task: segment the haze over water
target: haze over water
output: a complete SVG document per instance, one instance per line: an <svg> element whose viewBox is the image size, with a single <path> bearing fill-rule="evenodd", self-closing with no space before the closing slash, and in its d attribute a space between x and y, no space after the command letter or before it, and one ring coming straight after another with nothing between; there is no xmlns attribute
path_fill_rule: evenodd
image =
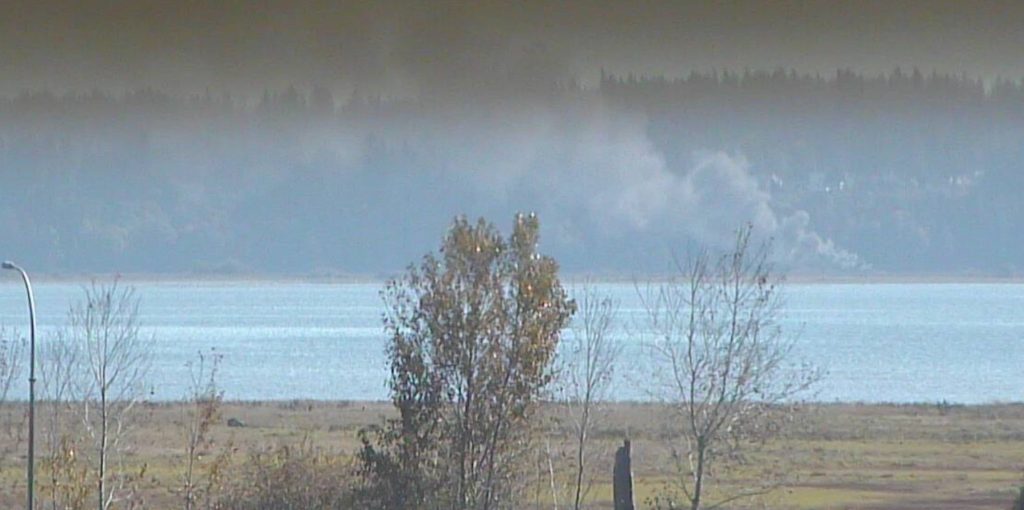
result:
<svg viewBox="0 0 1024 510"><path fill-rule="evenodd" d="M981 403L1024 399L1024 284L790 284L785 287L784 333L798 336L793 359L811 362L827 372L811 399L825 401ZM199 351L214 349L224 357L220 382L229 400L310 399L376 400L387 399L385 347L379 283L354 284L239 282L186 282L134 283L141 298L140 319L145 334L155 338L153 367L146 387L150 398L164 401L183 397L188 376L185 364ZM615 332L624 339L625 345L611 395L618 400L649 399L652 390L641 304L633 283L605 283L594 286L599 295L612 297L620 303ZM36 285L41 343L65 323L69 304L81 296L81 284L44 282ZM0 284L0 324L28 334L23 289L11 281ZM16 398L25 393L23 375L13 390Z"/></svg>

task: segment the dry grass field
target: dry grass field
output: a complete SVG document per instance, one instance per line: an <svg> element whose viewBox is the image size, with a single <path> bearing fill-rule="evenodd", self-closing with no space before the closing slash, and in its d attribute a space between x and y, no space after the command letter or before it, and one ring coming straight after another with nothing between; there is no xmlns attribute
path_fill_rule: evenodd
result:
<svg viewBox="0 0 1024 510"><path fill-rule="evenodd" d="M789 483L763 496L734 504L731 508L828 509L1008 509L1024 474L1024 405L969 406L832 404L809 406L792 425L784 437L764 445L731 469L719 473L713 493L755 484L765 470L783 474ZM358 446L357 429L379 421L390 412L388 403L294 401L293 402L225 403L219 423L211 430L216 443L206 457L232 451L227 476L252 452L283 445L309 444L334 456L350 456ZM654 404L617 404L611 407L595 438L594 449L600 453L595 469L598 476L588 502L594 508L610 507L611 455L627 434L632 438L637 505L664 491L675 475L667 410ZM138 409L138 426L129 440L133 447L125 459L125 466L134 472L146 465L142 483L147 508L180 508L178 488L184 442L181 426L182 414L179 404L158 404ZM0 509L22 505L24 489L24 405L9 405L4 411L5 427L0 432ZM538 465L539 481L534 499L546 508L553 508L552 488L568 478L564 471L570 439L564 433L552 432L542 441L544 458L552 458L551 464ZM245 427L227 427L229 417L244 422ZM558 495L560 508L565 508L565 495ZM555 469L555 481L552 485L548 467Z"/></svg>

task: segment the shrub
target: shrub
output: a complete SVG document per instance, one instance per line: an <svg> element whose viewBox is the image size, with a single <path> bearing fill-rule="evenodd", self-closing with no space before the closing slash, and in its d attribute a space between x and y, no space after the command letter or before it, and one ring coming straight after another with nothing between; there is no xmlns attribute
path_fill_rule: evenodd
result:
<svg viewBox="0 0 1024 510"><path fill-rule="evenodd" d="M217 502L216 508L226 510L247 510L251 509L272 510L308 510L352 509L351 492L347 482L352 472L352 465L340 456L327 453L311 446L306 440L297 445L283 446L250 454L247 460L234 471L237 475L226 481L224 493Z"/></svg>

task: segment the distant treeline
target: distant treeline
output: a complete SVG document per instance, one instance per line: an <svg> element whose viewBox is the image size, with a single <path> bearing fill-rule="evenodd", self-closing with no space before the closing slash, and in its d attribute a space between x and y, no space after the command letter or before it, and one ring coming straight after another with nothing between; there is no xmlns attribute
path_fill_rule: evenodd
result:
<svg viewBox="0 0 1024 510"><path fill-rule="evenodd" d="M597 92L631 106L670 107L696 102L733 101L765 102L777 108L799 107L809 109L836 104L865 106L870 103L890 102L905 108L947 106L998 107L1006 112L1024 110L1024 80L998 77L989 83L973 76L897 68L887 74L865 74L842 68L830 75L799 73L793 69L760 70L693 72L684 77L670 77L662 75L617 75L602 71L597 89L586 87L575 80L564 83L543 82L509 75L506 80L486 82L486 86L504 90L478 90L478 97L507 98L513 89L557 99L585 92ZM390 99L365 91L355 91L344 98L338 98L326 87L317 86L307 90L291 86L281 91L266 90L258 98L228 91L195 93L183 96L170 94L148 87L117 93L97 90L57 93L47 90L25 91L13 96L0 97L0 106L6 114L25 115L54 114L96 114L113 109L142 109L176 111L185 106L213 113L249 111L268 113L311 111L320 113L413 106L425 102L414 99Z"/></svg>
<svg viewBox="0 0 1024 510"><path fill-rule="evenodd" d="M377 97L372 91L337 92L293 87L252 97L214 91L182 97L151 89L57 94L38 90L0 99L0 238L16 253L52 271L109 270L153 271L392 272L413 256L406 246L429 244L430 236L460 212L500 217L518 210L539 210L554 228L550 248L570 270L609 272L657 271L664 254L702 236L707 228L678 229L691 221L670 210L622 212L632 223L610 227L599 211L619 209L625 198L615 195L635 164L656 165L688 186L700 186L686 175L703 153L723 152L745 161L758 189L737 200L769 209L782 237L784 219L798 216L822 242L802 247L807 233L792 234L790 251L819 252L828 239L880 272L1019 274L1024 240L1018 232L1024 213L1019 194L1024 182L1024 80L998 79L988 83L973 77L897 69L885 75L864 75L842 69L827 77L780 70L694 73L684 77L602 75L596 88L570 83L543 83L511 75L456 94L396 99ZM799 255L794 268L833 269ZM636 181L648 181L661 174L636 171Z"/></svg>
<svg viewBox="0 0 1024 510"><path fill-rule="evenodd" d="M600 84L601 91L625 101L638 101L651 106L664 105L726 97L732 100L769 101L775 106L811 108L840 103L849 105L884 102L891 102L904 107L962 104L1013 107L1020 108L1024 103L1024 80L1013 80L1000 77L987 86L982 79L964 75L945 74L934 71L927 74L916 68L909 71L897 68L888 74L868 75L841 69L832 75L802 74L792 70L776 69L772 71L754 70L701 73L695 72L683 78L670 78L663 76L618 76L602 73ZM788 99L793 103L779 103Z"/></svg>

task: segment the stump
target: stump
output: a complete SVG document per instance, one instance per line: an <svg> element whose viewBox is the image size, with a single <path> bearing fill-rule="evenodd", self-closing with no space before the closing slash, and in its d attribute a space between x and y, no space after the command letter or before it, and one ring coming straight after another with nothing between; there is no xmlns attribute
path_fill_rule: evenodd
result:
<svg viewBox="0 0 1024 510"><path fill-rule="evenodd" d="M614 510L634 510L633 491L630 450L631 450L630 440L626 438L622 447L618 448L615 455L615 459L613 475L613 488Z"/></svg>

